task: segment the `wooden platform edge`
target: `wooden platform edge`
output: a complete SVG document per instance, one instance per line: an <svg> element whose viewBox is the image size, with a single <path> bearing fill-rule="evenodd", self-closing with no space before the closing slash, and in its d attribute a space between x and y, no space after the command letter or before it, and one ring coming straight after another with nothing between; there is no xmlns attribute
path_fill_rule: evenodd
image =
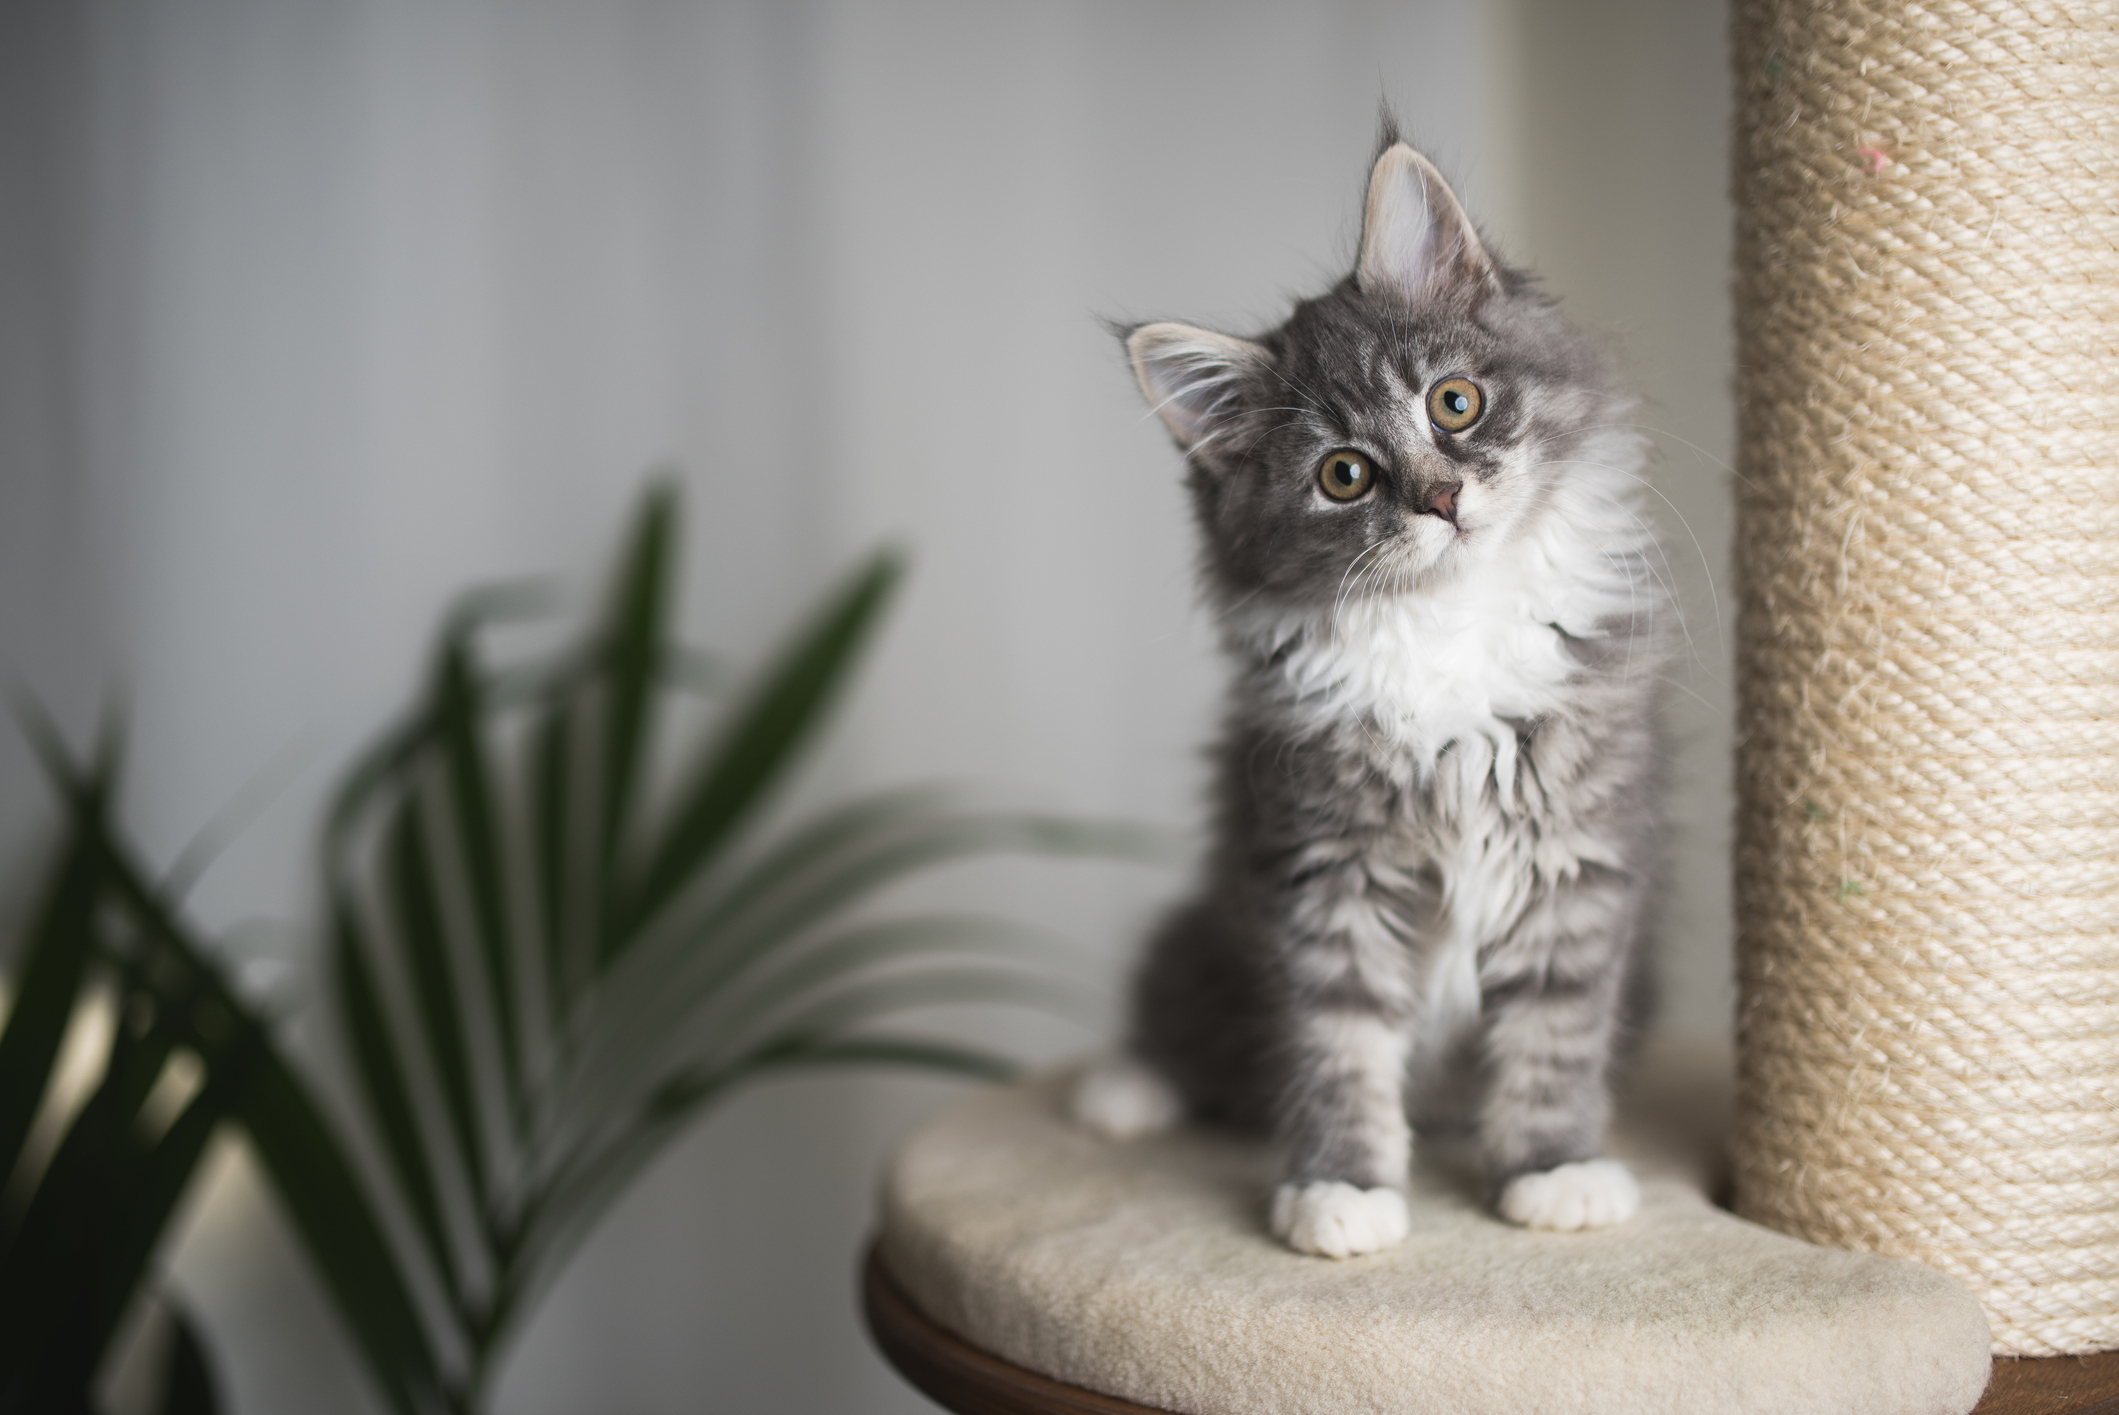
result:
<svg viewBox="0 0 2119 1415"><path fill-rule="evenodd" d="M2119 1415L2119 1351L2079 1357L1995 1358L1989 1386L1972 1415Z"/></svg>
<svg viewBox="0 0 2119 1415"><path fill-rule="evenodd" d="M920 1312L888 1273L878 1240L869 1246L863 1269L863 1311L869 1333L880 1351L904 1378L942 1406L961 1415L1169 1415L1160 1410L1068 1385L1012 1364L970 1345Z"/></svg>
<svg viewBox="0 0 2119 1415"><path fill-rule="evenodd" d="M889 1275L878 1241L871 1243L863 1265L863 1311L869 1334L886 1359L909 1382L956 1415L1169 1415L1163 1411L1069 1385L1024 1369L972 1346L923 1314ZM2119 1415L2119 1351L2084 1357L1995 1359L1989 1386L1971 1415Z"/></svg>

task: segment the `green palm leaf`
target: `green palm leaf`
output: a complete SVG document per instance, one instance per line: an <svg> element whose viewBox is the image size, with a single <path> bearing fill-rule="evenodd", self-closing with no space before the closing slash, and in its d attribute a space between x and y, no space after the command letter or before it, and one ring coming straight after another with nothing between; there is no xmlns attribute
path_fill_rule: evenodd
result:
<svg viewBox="0 0 2119 1415"><path fill-rule="evenodd" d="M482 1115L474 1090L467 1023L444 930L436 877L437 869L415 778L391 808L383 850L382 901L407 968L426 1057L434 1068L455 1148L474 1191L484 1191L486 1170Z"/></svg>
<svg viewBox="0 0 2119 1415"><path fill-rule="evenodd" d="M83 781L58 862L36 911L16 973L13 1003L0 1039L0 1184L21 1164L23 1146L50 1082L52 1068L93 951L91 920L101 889L99 853L88 846L108 793L107 777L100 770ZM39 712L24 710L26 729L49 768L63 750Z"/></svg>
<svg viewBox="0 0 2119 1415"><path fill-rule="evenodd" d="M217 1391L199 1339L188 1316L180 1305L170 1308L171 1342L164 1369L163 1397L158 1415L212 1415L220 1408Z"/></svg>
<svg viewBox="0 0 2119 1415"><path fill-rule="evenodd" d="M926 916L880 921L847 929L825 939L772 953L766 963L728 986L707 992L679 1026L668 1029L658 1050L646 1048L630 1025L624 1071L611 1062L600 1072L588 1060L561 1107L575 1124L552 1138L567 1157L553 1162L562 1172L601 1140L635 1122L638 1109L668 1085L670 1073L697 1068L703 1048L725 1050L798 1003L837 988L859 988L876 980L867 976L900 964L915 964L924 980L938 964L979 964L992 971L979 999L947 998L947 984L934 984L927 995L933 1002L973 1000L1037 1005L1078 1017L1094 1012L1097 998L1080 987L1020 970L1044 968L1073 951L1070 944L1053 933L999 917ZM962 1050L937 1043L933 1057L960 1055ZM971 1073L986 1076L991 1070L982 1061ZM563 1187L564 1178L546 1181Z"/></svg>
<svg viewBox="0 0 2119 1415"><path fill-rule="evenodd" d="M295 1135L309 1102L280 1063L262 1024L241 1005L112 830L105 814L116 753L106 748L96 766L78 769L48 723L37 716L28 728L65 807L68 833L17 975L23 979L0 1051L7 1090L43 1105L51 1054L41 1038L63 1028L96 976L109 985L114 1019L102 1072L39 1173L17 1176L29 1190L26 1208L14 1214L0 1262L0 1410L80 1409L125 1310L210 1139L223 1122L294 1113L264 1126L282 1137ZM306 1165L286 1160L286 1143L261 1147L271 1171L319 1170L303 1176L302 1227L345 1251L334 1288L366 1284L344 1307L394 1409L406 1415L433 1409L441 1398L421 1331L355 1183L325 1133ZM212 1385L195 1343L174 1360L163 1404L167 1411L211 1411ZM181 1051L200 1062L200 1083L170 1119L149 1114L150 1101ZM63 955L69 990L29 980L60 976L52 956Z"/></svg>
<svg viewBox="0 0 2119 1415"><path fill-rule="evenodd" d="M580 802L583 790L580 777L578 715L572 694L555 694L529 735L529 808L534 881L548 1011L554 1018L565 1011L589 977L594 953L583 906L592 896L601 873L589 863L592 852L579 848Z"/></svg>
<svg viewBox="0 0 2119 1415"><path fill-rule="evenodd" d="M742 705L719 740L694 769L659 840L650 849L640 883L621 917L627 932L651 919L688 883L782 770L816 726L903 568L897 556L886 553L873 558L799 635L791 648Z"/></svg>
<svg viewBox="0 0 2119 1415"><path fill-rule="evenodd" d="M878 1064L937 1071L987 1081L1006 1081L1021 1073L1017 1063L975 1048L921 1038L866 1036L827 1040L784 1040L721 1069L671 1078L611 1144L586 1155L551 1191L518 1257L506 1296L512 1312L528 1311L556 1279L568 1259L609 1207L678 1134L719 1098L742 1083L776 1072L846 1065Z"/></svg>
<svg viewBox="0 0 2119 1415"><path fill-rule="evenodd" d="M487 983L487 1000L496 1028L501 1070L511 1099L520 1094L521 1046L515 991L515 972L508 944L510 925L504 895L497 804L480 729L485 717L482 686L472 670L467 643L455 637L445 640L436 690L435 716L448 791L448 820L453 827L455 852L467 884L480 958Z"/></svg>
<svg viewBox="0 0 2119 1415"><path fill-rule="evenodd" d="M266 1058L239 1114L266 1172L383 1393L400 1415L418 1415L442 1405L445 1390L436 1353L394 1255L348 1155L304 1088L282 1063Z"/></svg>
<svg viewBox="0 0 2119 1415"><path fill-rule="evenodd" d="M248 1083L232 1101L232 1116L240 1122L384 1396L399 1415L417 1415L439 1408L446 1400L441 1370L422 1320L348 1153L306 1089L265 1037L263 1028L218 973L205 949L150 885L147 876L112 832L99 827L93 837L112 895L130 914L154 956L157 991L196 999L184 1013L183 1041L198 1051L210 1071L239 1039L256 1047Z"/></svg>
<svg viewBox="0 0 2119 1415"><path fill-rule="evenodd" d="M931 787L862 797L765 841L754 822L843 687L902 569L896 556L878 555L829 596L752 684L722 698L717 667L669 637L677 542L675 496L657 489L638 513L600 614L578 642L542 665L486 666L469 615L445 627L426 701L358 760L336 795L324 839L337 1011L376 1155L383 1209L405 1215L405 1271L424 1274L449 1310L422 1335L424 1355L391 1346L393 1314L363 1347L406 1390L428 1390L436 1350L456 1352L438 1386L453 1409L476 1409L509 1338L614 1197L711 1101L751 1076L802 1066L898 1063L995 1078L1012 1064L949 1039L870 1035L871 1025L935 1003L992 1003L1079 1012L1085 994L1051 975L1054 940L1005 921L964 918L847 922L848 912L912 871L997 850L1139 859L1163 843L1136 828L966 807ZM669 693L694 693L705 675L716 680L717 717L672 754L685 765L667 794L646 788L664 769ZM304 1229L321 1268L347 1261Z"/></svg>
<svg viewBox="0 0 2119 1415"><path fill-rule="evenodd" d="M331 902L334 926L331 944L338 998L360 1090L395 1177L397 1188L425 1243L425 1260L453 1303L461 1304L465 1292L439 1198L440 1184L429 1149L420 1134L413 1100L384 1011L351 903L340 895Z"/></svg>
<svg viewBox="0 0 2119 1415"><path fill-rule="evenodd" d="M610 614L602 632L602 659L606 681L602 762L604 794L600 823L601 854L606 863L614 859L629 821L644 748L650 734L658 669L663 651L675 517L674 495L667 487L656 487L647 494L615 589Z"/></svg>
<svg viewBox="0 0 2119 1415"><path fill-rule="evenodd" d="M1060 856L1139 858L1166 848L1166 836L1121 823L1080 822L1022 813L935 813L919 811L910 797L901 810L884 812L885 800L868 803L859 820L842 816L825 829L804 832L810 847L773 851L755 872L745 874L701 905L699 917L650 938L636 967L622 962L598 992L596 1012L574 1028L595 1034L582 1039L580 1069L592 1093L690 1023L696 1009L760 958L801 939L807 930L861 903L891 884L925 868L988 853L1027 852ZM606 1017L624 1017L623 1027L609 1027Z"/></svg>

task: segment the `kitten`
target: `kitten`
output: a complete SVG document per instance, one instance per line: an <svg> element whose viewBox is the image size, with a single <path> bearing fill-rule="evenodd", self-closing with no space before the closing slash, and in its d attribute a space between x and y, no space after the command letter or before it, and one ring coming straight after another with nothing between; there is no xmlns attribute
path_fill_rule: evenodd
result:
<svg viewBox="0 0 2119 1415"><path fill-rule="evenodd" d="M1272 1231L1296 1250L1343 1257L1388 1247L1405 1237L1412 1106L1422 1117L1454 1101L1475 1129L1494 1204L1509 1221L1550 1230L1602 1226L1631 1216L1639 1194L1624 1166L1599 1156L1610 1070L1639 988L1644 909L1659 856L1657 690L1672 620L1642 504L1650 453L1601 350L1568 327L1525 275L1494 260L1435 167L1388 130L1370 178L1355 272L1257 340L1163 322L1133 328L1124 340L1142 390L1182 449L1203 544L1203 575L1235 674L1217 761L1217 834L1197 897L1162 925L1137 979L1126 1053L1087 1074L1073 1102L1081 1121L1113 1137L1144 1133L1193 1115L1271 1132L1286 1149L1284 1178L1269 1207Z"/></svg>

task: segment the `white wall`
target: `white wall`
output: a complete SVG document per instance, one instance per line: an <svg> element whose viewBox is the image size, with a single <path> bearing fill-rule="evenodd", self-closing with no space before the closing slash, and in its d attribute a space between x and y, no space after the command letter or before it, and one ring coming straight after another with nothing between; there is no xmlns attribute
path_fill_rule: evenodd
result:
<svg viewBox="0 0 2119 1415"><path fill-rule="evenodd" d="M915 551L917 572L808 792L935 775L1011 784L1062 808L1190 824L1218 673L1192 596L1175 458L1133 392L1100 315L1261 325L1347 263L1378 95L1386 95L1510 254L1538 262L1577 311L1624 336L1665 432L1671 517L1671 559L1699 651L1673 700L1681 749L1669 969L1672 1018L1708 1030L1726 1018L1727 659L1706 586L1726 555L1727 354L1720 14L1679 0L1407 4L553 3L243 0L16 4L0 11L0 668L83 721L104 686L123 685L134 723L129 819L159 860L251 782L272 799L199 889L196 910L217 927L277 918L242 947L299 960L313 815L333 768L409 691L426 631L451 593L479 579L557 568L579 584L600 562L647 467L676 466L688 498L686 621L703 641L754 654L858 551L892 537ZM503 1385L502 1411L926 1409L866 1351L852 1317L851 1276L877 1156L947 1085L881 1076L775 1083L711 1118L623 1205L533 1326ZM208 1318L238 1411L369 1409L286 1235L231 1150L173 1257ZM952 876L942 888L1049 922L1098 950L1112 979L1143 920L1181 879L1132 869L1038 866ZM13 737L0 744L0 841L13 889L46 808ZM1048 1055L1089 1039L1045 1027L1028 1042Z"/></svg>

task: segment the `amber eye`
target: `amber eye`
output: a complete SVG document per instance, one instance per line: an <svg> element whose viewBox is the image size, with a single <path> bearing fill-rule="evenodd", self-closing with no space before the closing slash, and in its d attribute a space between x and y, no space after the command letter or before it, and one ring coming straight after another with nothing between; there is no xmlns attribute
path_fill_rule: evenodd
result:
<svg viewBox="0 0 2119 1415"><path fill-rule="evenodd" d="M1428 395L1428 410L1432 421L1439 428L1448 432L1462 431L1477 421L1483 410L1483 395L1477 385L1463 377L1452 377L1437 383Z"/></svg>
<svg viewBox="0 0 2119 1415"><path fill-rule="evenodd" d="M1318 475L1320 484L1327 495L1339 501L1349 501L1359 498L1369 490L1375 480L1373 468L1367 458L1355 451L1341 450L1330 453L1320 465Z"/></svg>

